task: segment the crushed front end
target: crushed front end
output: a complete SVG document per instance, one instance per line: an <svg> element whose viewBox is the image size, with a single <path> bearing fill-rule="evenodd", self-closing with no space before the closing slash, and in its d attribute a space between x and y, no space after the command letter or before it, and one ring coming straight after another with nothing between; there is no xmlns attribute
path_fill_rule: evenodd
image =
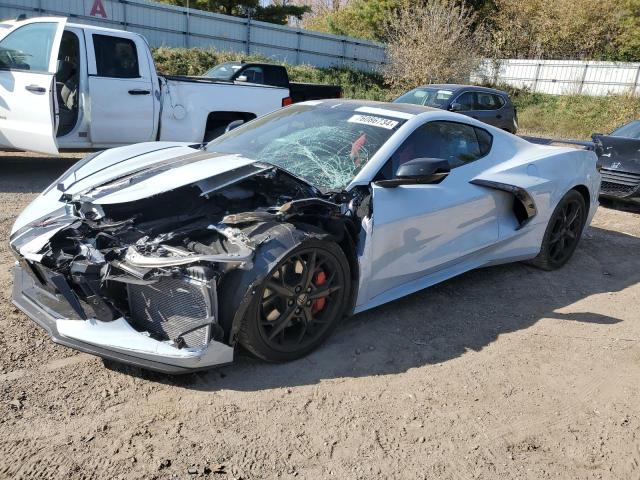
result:
<svg viewBox="0 0 640 480"><path fill-rule="evenodd" d="M234 342L220 321L219 300L219 283L228 272L253 269L257 247L272 236L264 225L284 224L293 217L303 217L312 210L316 219L339 211L339 206L320 198L317 190L287 173L270 165L251 163L220 175L189 183L170 190L122 202L109 203L105 199L149 180L149 171L110 181L74 194L59 192L64 207L24 226L12 234L10 244L18 260L14 273L13 303L47 331L55 342L94 355L168 373L181 373L228 363L233 360Z"/></svg>

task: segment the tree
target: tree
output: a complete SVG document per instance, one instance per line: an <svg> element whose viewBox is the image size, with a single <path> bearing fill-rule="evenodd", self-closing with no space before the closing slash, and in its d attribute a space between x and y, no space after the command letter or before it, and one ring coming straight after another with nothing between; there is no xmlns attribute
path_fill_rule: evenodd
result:
<svg viewBox="0 0 640 480"><path fill-rule="evenodd" d="M598 0L528 0L524 2L520 0L496 0L496 9L492 34L492 42L495 51L504 58L586 59L598 59L615 57L616 39L620 34L625 15L621 0L609 0L605 2Z"/></svg>
<svg viewBox="0 0 640 480"><path fill-rule="evenodd" d="M385 79L394 87L401 89L408 89L420 84L457 82L468 83L470 74L480 63L479 47L483 40L478 33L471 28L476 16L465 6L453 0L430 0L424 4L402 6L386 23L387 50L388 62L384 70Z"/></svg>
<svg viewBox="0 0 640 480"><path fill-rule="evenodd" d="M287 24L289 17L295 17L301 19L304 14L310 12L310 7L303 5L293 5L283 1L265 6L261 5L260 0L189 0L189 5L191 8L234 16L245 17L251 12L251 17L256 20L279 24ZM185 7L187 6L187 0L160 0L161 2Z"/></svg>
<svg viewBox="0 0 640 480"><path fill-rule="evenodd" d="M385 25L392 16L401 6L410 4L410 0L353 0L342 8L338 8L321 15L317 15L310 18L305 18L304 26L311 29L339 35L352 36L377 41L385 41Z"/></svg>

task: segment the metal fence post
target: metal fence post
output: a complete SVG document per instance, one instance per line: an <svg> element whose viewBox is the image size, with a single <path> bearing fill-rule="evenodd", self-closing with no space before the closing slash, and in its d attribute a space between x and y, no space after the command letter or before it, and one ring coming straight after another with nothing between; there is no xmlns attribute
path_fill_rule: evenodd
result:
<svg viewBox="0 0 640 480"><path fill-rule="evenodd" d="M123 27L126 32L127 28L127 2L120 0L121 5L122 3L123 9Z"/></svg>
<svg viewBox="0 0 640 480"><path fill-rule="evenodd" d="M582 96L584 84L586 79L588 67L588 63L585 63L584 68L584 69L580 83L579 88L578 94Z"/></svg>
<svg viewBox="0 0 640 480"><path fill-rule="evenodd" d="M186 48L190 48L190 34L191 36L190 29L190 12L188 8L186 11L186 25L185 44Z"/></svg>
<svg viewBox="0 0 640 480"><path fill-rule="evenodd" d="M538 85L540 72L542 67L542 63L538 63L536 68L533 85L532 91L535 92L537 92L537 87Z"/></svg>
<svg viewBox="0 0 640 480"><path fill-rule="evenodd" d="M347 47L346 42L343 38L342 43L342 67L346 67L346 55Z"/></svg>
<svg viewBox="0 0 640 480"><path fill-rule="evenodd" d="M247 26L246 43L246 54L249 55L250 53L251 32L251 17L249 14L246 25Z"/></svg>
<svg viewBox="0 0 640 480"><path fill-rule="evenodd" d="M638 94L637 90L638 90L639 83L640 79L640 66L638 66L634 82L633 90L633 94L634 96Z"/></svg>

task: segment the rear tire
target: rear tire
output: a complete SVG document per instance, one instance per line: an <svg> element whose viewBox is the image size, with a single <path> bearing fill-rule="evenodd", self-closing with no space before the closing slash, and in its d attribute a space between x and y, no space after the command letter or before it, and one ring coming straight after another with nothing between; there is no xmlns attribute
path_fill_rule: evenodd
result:
<svg viewBox="0 0 640 480"><path fill-rule="evenodd" d="M579 242L586 222L587 214L585 201L581 194L575 190L571 190L562 198L556 207L550 219L544 235L540 253L530 263L539 268L549 271L562 268L572 256Z"/></svg>
<svg viewBox="0 0 640 480"><path fill-rule="evenodd" d="M244 318L239 333L239 342L247 350L260 359L271 362L286 362L305 356L319 346L334 330L346 312L350 295L350 276L349 263L342 249L336 243L317 240L308 240L291 250L269 273L258 287Z"/></svg>

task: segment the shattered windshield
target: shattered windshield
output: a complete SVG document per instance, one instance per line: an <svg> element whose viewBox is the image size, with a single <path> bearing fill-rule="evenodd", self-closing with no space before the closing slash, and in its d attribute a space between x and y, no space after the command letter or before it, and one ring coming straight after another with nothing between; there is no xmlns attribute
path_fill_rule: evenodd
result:
<svg viewBox="0 0 640 480"><path fill-rule="evenodd" d="M344 189L404 121L381 114L363 113L345 108L316 107L308 105L297 105L283 109L254 121L210 142L207 147L208 151L241 155L247 158L276 165L322 189Z"/></svg>

